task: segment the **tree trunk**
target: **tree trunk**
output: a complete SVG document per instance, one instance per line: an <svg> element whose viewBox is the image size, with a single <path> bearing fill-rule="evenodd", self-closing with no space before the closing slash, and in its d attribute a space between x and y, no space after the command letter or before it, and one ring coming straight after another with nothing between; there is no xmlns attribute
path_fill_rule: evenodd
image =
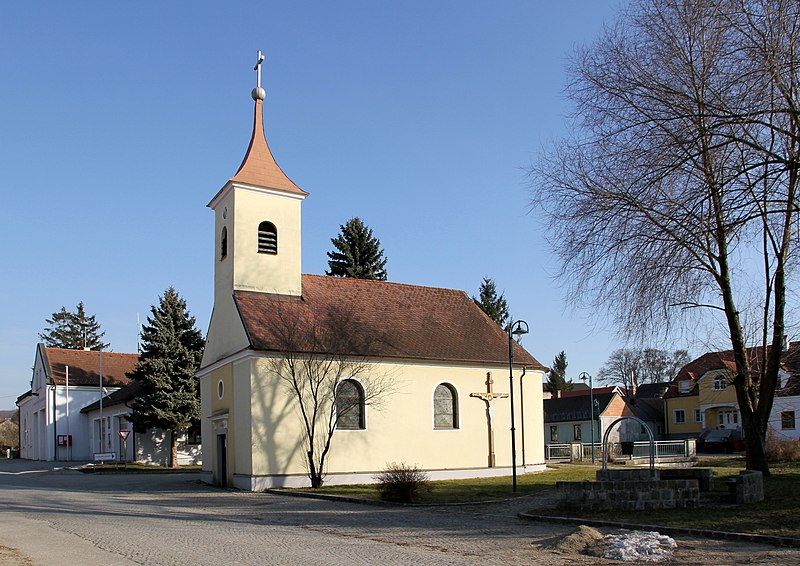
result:
<svg viewBox="0 0 800 566"><path fill-rule="evenodd" d="M170 437L170 443L169 466L171 468L178 468L177 447L177 434L175 430L169 431Z"/></svg>

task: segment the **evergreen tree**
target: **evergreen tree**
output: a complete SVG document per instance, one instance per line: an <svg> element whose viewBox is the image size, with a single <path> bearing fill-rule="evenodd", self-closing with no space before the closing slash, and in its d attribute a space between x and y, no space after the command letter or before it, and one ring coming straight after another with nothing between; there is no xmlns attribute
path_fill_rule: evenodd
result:
<svg viewBox="0 0 800 566"><path fill-rule="evenodd" d="M365 279L387 280L386 266L387 260L378 238L373 235L372 229L365 225L358 216L348 220L345 224L340 226L340 234L330 240L336 250L327 253L329 268L327 275Z"/></svg>
<svg viewBox="0 0 800 566"><path fill-rule="evenodd" d="M552 392L557 391L567 391L572 389L573 385L572 381L566 379L566 371L568 364L565 352L563 350L555 356L548 377L548 384Z"/></svg>
<svg viewBox="0 0 800 566"><path fill-rule="evenodd" d="M502 293L498 295L495 283L491 278L485 277L481 284L478 298L473 297L474 302L493 320L505 330L510 317L507 301Z"/></svg>
<svg viewBox="0 0 800 566"><path fill-rule="evenodd" d="M143 349L136 367L128 376L141 384L141 392L131 403L134 431L143 432L151 428L159 428L170 432L170 467L177 467L177 448L176 439L178 431L187 431L190 425L200 418L199 390L195 372L200 363L204 346L204 340L200 331L195 328L195 318L190 315L185 300L171 287L165 291L158 304L151 307L151 314L142 330Z"/></svg>
<svg viewBox="0 0 800 566"><path fill-rule="evenodd" d="M103 350L108 348L109 344L102 341L105 332L100 331L101 326L96 320L95 315L87 316L82 300L76 307L75 312L71 312L62 306L61 310L53 313L46 321L48 326L39 336L47 347L54 347L72 349L82 349L86 347L92 350Z"/></svg>

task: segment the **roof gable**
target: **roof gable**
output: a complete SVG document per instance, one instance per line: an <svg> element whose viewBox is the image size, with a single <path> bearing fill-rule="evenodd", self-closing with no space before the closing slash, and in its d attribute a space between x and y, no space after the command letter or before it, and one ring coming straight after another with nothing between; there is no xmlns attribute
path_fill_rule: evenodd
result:
<svg viewBox="0 0 800 566"><path fill-rule="evenodd" d="M508 363L508 335L481 311L463 291L368 280L311 275L302 275L303 296L299 297L235 290L234 298L252 347L257 350L278 351L318 352L375 357L482 363ZM546 369L520 345L514 343L514 356L516 364L538 369Z"/></svg>

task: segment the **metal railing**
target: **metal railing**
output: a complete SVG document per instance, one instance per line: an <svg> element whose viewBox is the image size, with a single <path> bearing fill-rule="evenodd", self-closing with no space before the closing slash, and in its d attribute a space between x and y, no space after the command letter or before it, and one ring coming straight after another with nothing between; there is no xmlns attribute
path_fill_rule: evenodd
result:
<svg viewBox="0 0 800 566"><path fill-rule="evenodd" d="M571 460L571 444L548 444L546 447L546 460Z"/></svg>
<svg viewBox="0 0 800 566"><path fill-rule="evenodd" d="M681 440L677 441L656 441L654 446L655 454L655 458L670 457L688 457L687 450L687 445L685 441ZM634 442L632 458L645 458L649 457L650 446L650 442Z"/></svg>

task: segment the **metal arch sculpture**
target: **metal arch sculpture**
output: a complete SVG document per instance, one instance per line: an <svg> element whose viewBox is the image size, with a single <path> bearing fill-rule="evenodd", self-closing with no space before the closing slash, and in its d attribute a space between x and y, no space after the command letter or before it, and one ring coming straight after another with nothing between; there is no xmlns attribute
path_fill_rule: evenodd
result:
<svg viewBox="0 0 800 566"><path fill-rule="evenodd" d="M653 434L650 428L645 422L638 418L633 416L622 416L613 421L606 430L603 436L602 449L602 469L607 470L607 443L609 435L617 424L624 420L634 420L641 424L648 434L649 442L649 464L651 477L655 477L655 443Z"/></svg>

